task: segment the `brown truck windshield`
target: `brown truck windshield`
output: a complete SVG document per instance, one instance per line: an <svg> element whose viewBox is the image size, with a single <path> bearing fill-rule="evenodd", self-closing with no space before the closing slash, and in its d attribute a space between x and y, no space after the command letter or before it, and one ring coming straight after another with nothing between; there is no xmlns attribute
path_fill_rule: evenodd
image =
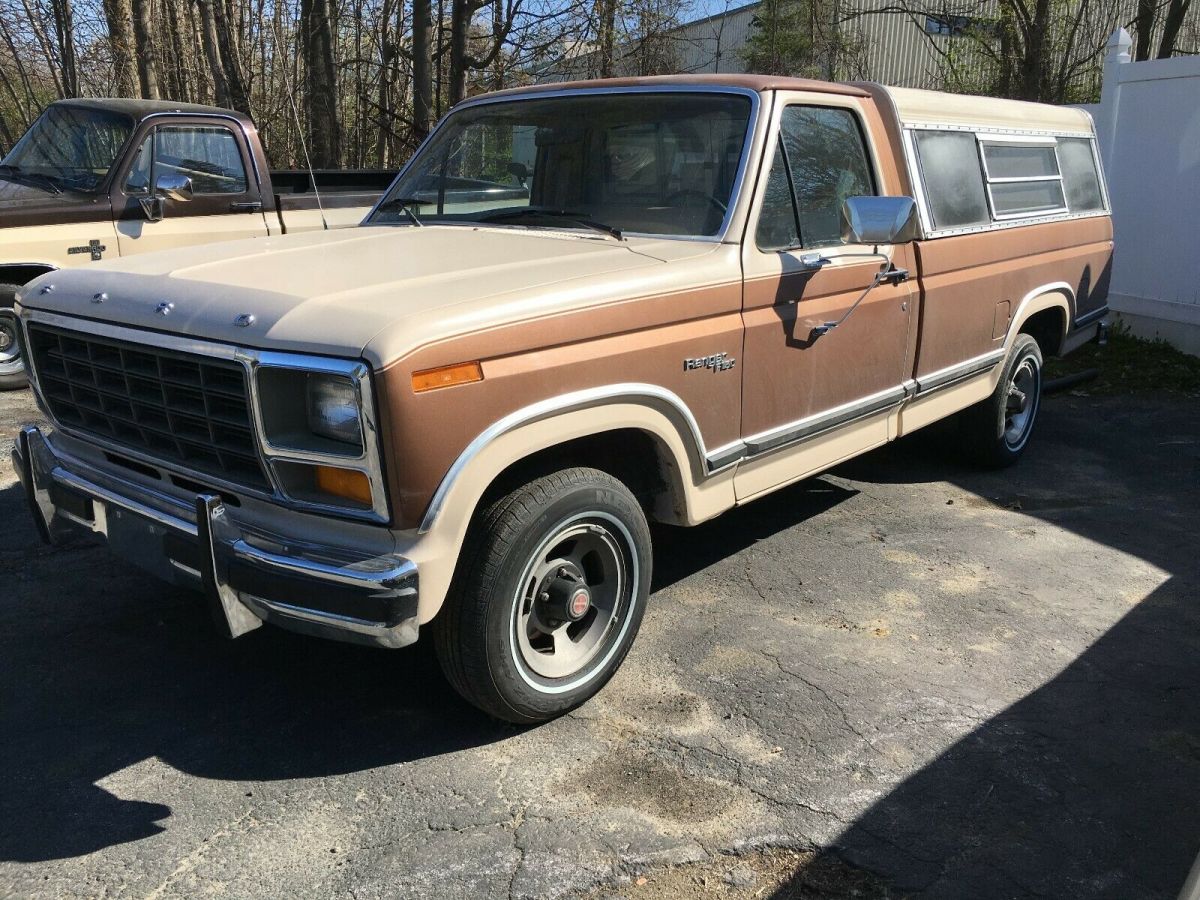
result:
<svg viewBox="0 0 1200 900"><path fill-rule="evenodd" d="M467 107L451 115L394 186L372 218L372 223L413 223L414 217L422 223L487 223L515 227L593 228L598 225L619 231L658 235L705 237L719 234L733 194L751 115L751 99L739 94L617 92L529 98Z"/></svg>
<svg viewBox="0 0 1200 900"><path fill-rule="evenodd" d="M107 111L68 106L51 105L37 120L0 163L0 177L31 180L56 190L95 191L104 180L132 132L133 123L128 117Z"/></svg>

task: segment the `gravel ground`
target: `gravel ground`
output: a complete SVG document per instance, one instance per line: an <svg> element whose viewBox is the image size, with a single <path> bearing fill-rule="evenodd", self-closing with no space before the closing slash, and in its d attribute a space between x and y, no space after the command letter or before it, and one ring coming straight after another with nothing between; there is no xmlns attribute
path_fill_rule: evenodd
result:
<svg viewBox="0 0 1200 900"><path fill-rule="evenodd" d="M89 542L53 550L38 543L6 456L17 425L37 417L28 393L0 393L0 895L19 897L125 896L522 897L590 896L667 897L1173 897L1200 846L1200 613L1197 511L1200 507L1200 411L1194 401L1050 397L1026 460L1006 473L979 473L957 464L937 434L888 448L697 529L656 531L656 587L640 638L621 673L591 704L551 724L525 731L488 722L450 693L424 643L405 651L366 650L261 629L233 643L216 638L196 597L151 581Z"/></svg>

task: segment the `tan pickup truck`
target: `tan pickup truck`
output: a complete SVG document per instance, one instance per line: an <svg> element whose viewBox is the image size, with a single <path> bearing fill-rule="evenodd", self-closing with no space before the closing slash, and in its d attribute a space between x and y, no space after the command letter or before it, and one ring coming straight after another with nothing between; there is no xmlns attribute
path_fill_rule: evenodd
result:
<svg viewBox="0 0 1200 900"><path fill-rule="evenodd" d="M405 168L362 228L156 254L43 277L23 290L17 312L38 395L55 430L25 429L14 456L36 523L49 542L77 529L104 534L115 551L178 583L203 589L221 625L235 636L267 622L309 633L396 648L429 629L448 679L469 700L497 717L528 723L560 714L594 694L628 654L646 605L653 561L649 521L692 526L945 417L957 416L964 446L984 465L1009 465L1024 452L1038 416L1043 359L1102 335L1113 236L1090 117L1074 109L847 84L755 76L684 76L535 87L481 96L454 108ZM461 183L494 183L494 201L454 194Z"/></svg>
<svg viewBox="0 0 1200 900"><path fill-rule="evenodd" d="M50 105L0 163L0 308L11 307L18 288L46 272L149 251L263 235L300 232L359 224L395 176L393 171L270 172L256 128L249 117L219 108L155 101L104 99L59 101ZM23 387L26 380L14 335L0 324L0 390Z"/></svg>

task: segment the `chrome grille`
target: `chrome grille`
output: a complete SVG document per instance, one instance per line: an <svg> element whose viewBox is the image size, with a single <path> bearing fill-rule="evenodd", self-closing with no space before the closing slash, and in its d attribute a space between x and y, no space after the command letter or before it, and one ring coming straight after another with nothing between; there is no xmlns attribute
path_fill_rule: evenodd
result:
<svg viewBox="0 0 1200 900"><path fill-rule="evenodd" d="M52 415L64 426L137 451L148 456L260 490L270 489L259 459L250 417L245 369L236 363L30 323L28 329L31 356L37 380Z"/></svg>

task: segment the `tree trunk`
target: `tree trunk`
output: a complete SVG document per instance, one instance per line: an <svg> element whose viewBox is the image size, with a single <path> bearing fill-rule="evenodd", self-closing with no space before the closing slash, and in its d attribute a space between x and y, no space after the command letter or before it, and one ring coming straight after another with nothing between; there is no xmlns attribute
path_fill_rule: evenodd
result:
<svg viewBox="0 0 1200 900"><path fill-rule="evenodd" d="M423 140L430 130L432 122L433 94L432 27L432 11L431 0L413 0L413 136L416 141Z"/></svg>
<svg viewBox="0 0 1200 900"><path fill-rule="evenodd" d="M1152 35L1156 18L1157 4L1156 0L1138 0L1135 15L1135 40L1134 61L1143 61L1150 59Z"/></svg>
<svg viewBox="0 0 1200 900"><path fill-rule="evenodd" d="M133 0L132 4L137 66L142 97L148 99L159 99L160 95L157 65L154 48L154 37L155 31L152 20L152 0Z"/></svg>
<svg viewBox="0 0 1200 900"><path fill-rule="evenodd" d="M104 9L113 59L114 84L117 94L123 97L133 97L139 94L139 78L136 63L136 44L134 34L131 0L103 0Z"/></svg>
<svg viewBox="0 0 1200 900"><path fill-rule="evenodd" d="M220 55L217 27L211 0L196 0L201 16L201 39L213 85L216 105L227 107L232 106L227 82L224 73L224 68Z"/></svg>
<svg viewBox="0 0 1200 900"><path fill-rule="evenodd" d="M1177 39L1192 0L1171 0L1164 23L1164 29L1157 55L1157 59L1166 59L1173 55Z"/></svg>
<svg viewBox="0 0 1200 900"><path fill-rule="evenodd" d="M62 64L62 89L65 97L77 97L80 92L75 47L74 13L71 0L53 0L53 11Z"/></svg>
<svg viewBox="0 0 1200 900"><path fill-rule="evenodd" d="M613 77L614 72L615 42L617 0L597 0L599 59L599 75L603 78Z"/></svg>
<svg viewBox="0 0 1200 900"><path fill-rule="evenodd" d="M334 55L331 7L329 0L301 0L301 25L303 52L305 63L305 92L309 116L309 152L314 167L332 168L340 165L341 147L338 107L338 95Z"/></svg>
<svg viewBox="0 0 1200 900"><path fill-rule="evenodd" d="M228 102L231 107L250 116L251 112L248 89L242 72L238 42L229 11L221 0L216 0L211 3L215 28L215 36L224 78L228 93Z"/></svg>
<svg viewBox="0 0 1200 900"><path fill-rule="evenodd" d="M452 107L466 97L468 62L468 39L470 22L475 8L471 0L453 0L451 12L450 41L449 102Z"/></svg>

